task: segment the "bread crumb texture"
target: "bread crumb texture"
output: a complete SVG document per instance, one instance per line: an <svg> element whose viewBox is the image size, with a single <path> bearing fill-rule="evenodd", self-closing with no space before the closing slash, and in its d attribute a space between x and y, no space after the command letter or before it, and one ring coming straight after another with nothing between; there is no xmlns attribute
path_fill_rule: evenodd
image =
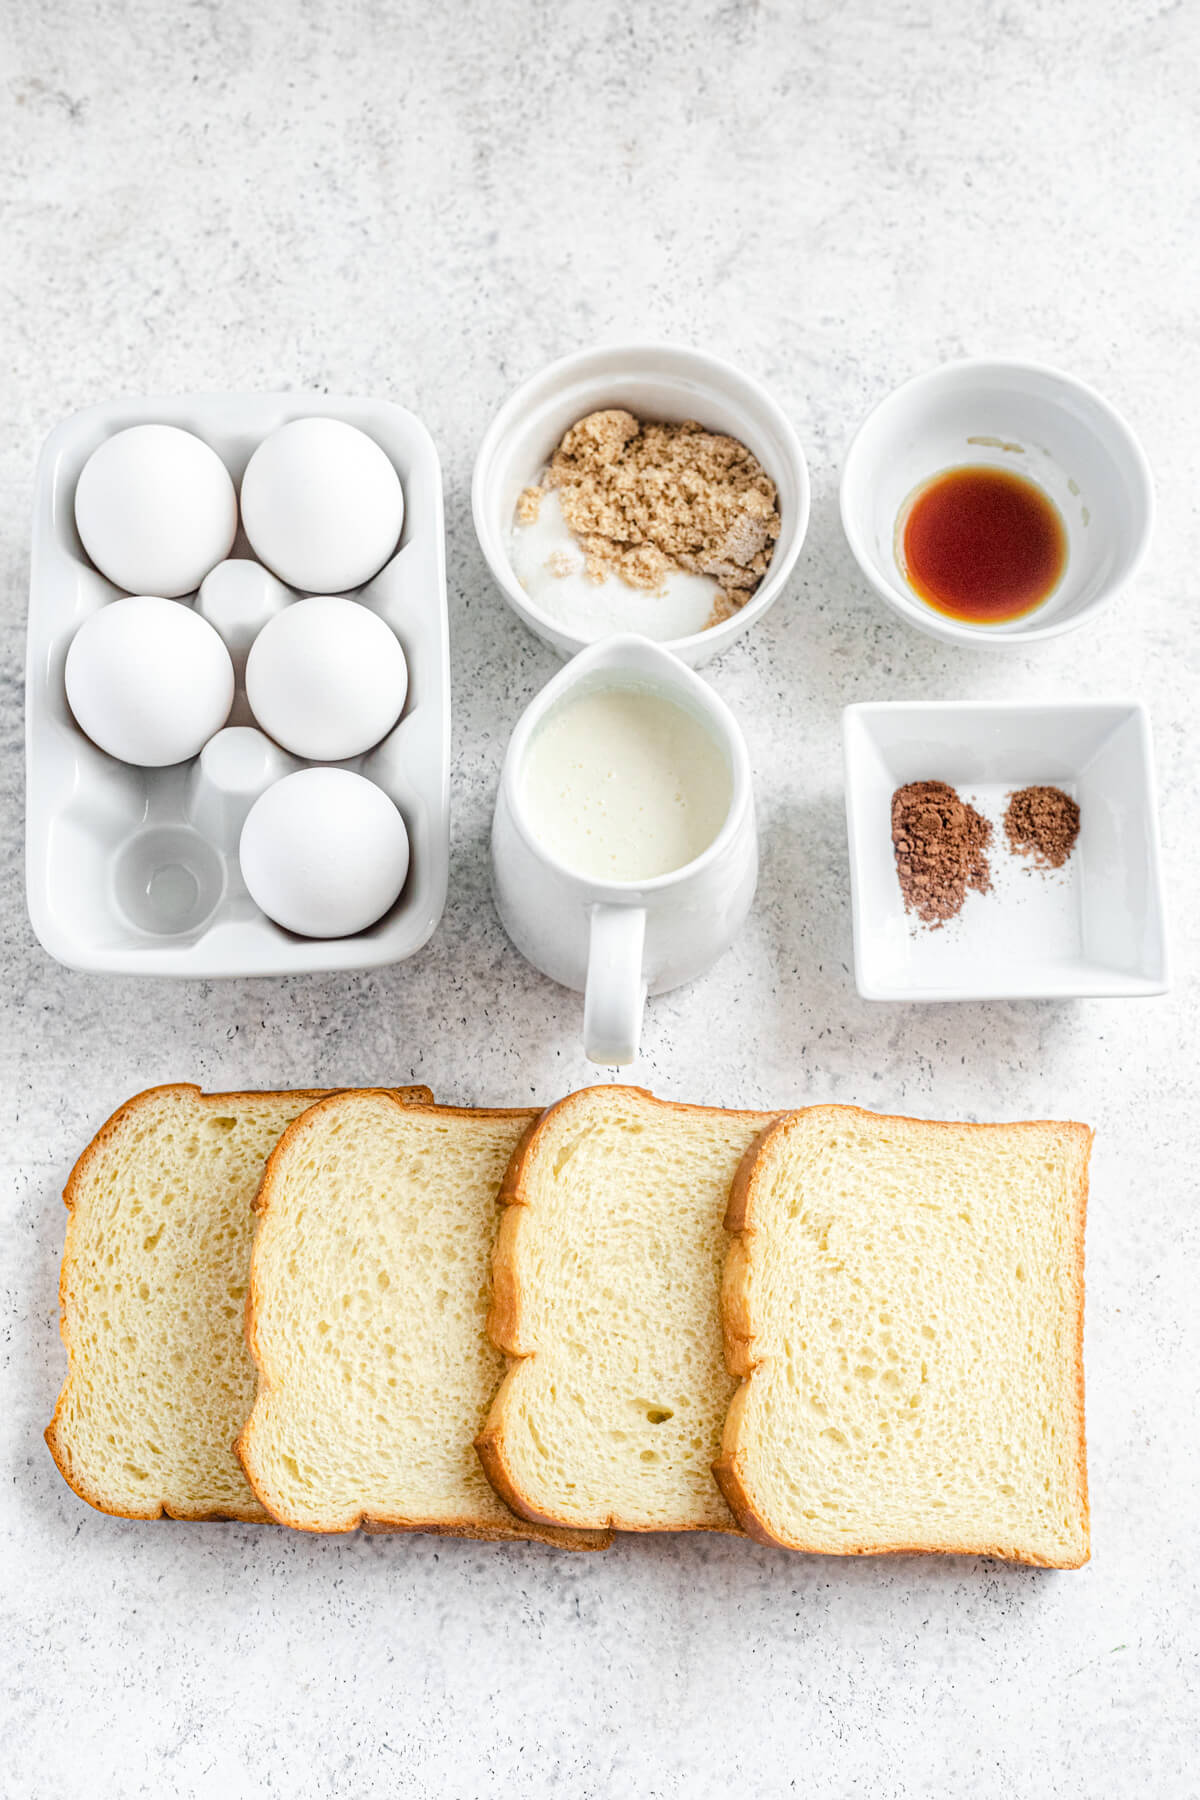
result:
<svg viewBox="0 0 1200 1800"><path fill-rule="evenodd" d="M279 1521L313 1531L345 1531L367 1520L399 1528L427 1528L487 1537L550 1537L515 1519L487 1482L472 1444L504 1368L485 1330L500 1184L516 1142L536 1115L399 1107L384 1094L341 1095L308 1112L279 1147L264 1183L252 1267L249 1337L260 1374L259 1392L238 1448L257 1493Z"/></svg>
<svg viewBox="0 0 1200 1800"><path fill-rule="evenodd" d="M660 593L673 568L715 579L721 591L713 623L740 609L766 573L781 526L775 485L746 446L733 437L708 431L693 420L679 424L643 422L624 409L609 409L587 415L567 431L552 457L542 487L527 489L518 502L517 523L531 523L545 488L557 488L563 517L585 553L587 575L597 583L616 573L634 588Z"/></svg>
<svg viewBox="0 0 1200 1800"><path fill-rule="evenodd" d="M749 1142L773 1116L666 1104L637 1089L606 1087L581 1091L550 1110L530 1139L505 1188L510 1201L497 1253L497 1306L491 1328L501 1347L518 1356L490 1414L484 1445L512 1498L533 1515L585 1527L639 1530L737 1529L710 1470L735 1384L723 1364L719 1311L720 1281L727 1243L722 1221L731 1179Z"/></svg>
<svg viewBox="0 0 1200 1800"><path fill-rule="evenodd" d="M1089 1549L1082 1376L1083 1236L1091 1132L1076 1124L1034 1123L977 1127L878 1117L850 1108L818 1107L793 1116L770 1131L739 1174L730 1219L743 1233L728 1266L723 1307L730 1365L749 1375L729 1413L720 1468L722 1483L749 1531L802 1550L857 1554L901 1549L975 1552L1054 1566L1079 1566Z"/></svg>
<svg viewBox="0 0 1200 1800"><path fill-rule="evenodd" d="M300 1093L202 1095L195 1087L177 1086L140 1095L115 1114L77 1164L65 1195L71 1208L60 1286L62 1329L71 1367L46 1437L61 1470L75 1491L101 1510L133 1517L228 1517L259 1520L267 1517L248 1485L231 1447L254 1398L255 1371L244 1341L243 1324L253 1230L252 1202L267 1158L283 1131L319 1095Z"/></svg>

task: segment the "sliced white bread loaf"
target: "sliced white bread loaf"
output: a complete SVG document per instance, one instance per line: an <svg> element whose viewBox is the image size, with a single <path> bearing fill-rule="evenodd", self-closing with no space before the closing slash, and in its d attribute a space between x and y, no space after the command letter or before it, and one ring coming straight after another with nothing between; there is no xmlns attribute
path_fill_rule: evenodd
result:
<svg viewBox="0 0 1200 1800"><path fill-rule="evenodd" d="M60 1281L61 1330L70 1368L45 1439L70 1487L99 1510L133 1518L266 1520L231 1448L254 1397L255 1374L242 1329L254 1224L252 1205L268 1155L287 1127L321 1095L319 1091L205 1094L192 1084L178 1084L141 1093L115 1112L81 1156L63 1193L69 1215ZM424 1088L405 1090L405 1097L432 1100Z"/></svg>
<svg viewBox="0 0 1200 1800"><path fill-rule="evenodd" d="M549 1530L514 1517L485 1479L472 1446L504 1368L485 1330L500 1183L517 1141L538 1115L526 1111L494 1112L400 1106L386 1093L358 1092L323 1100L292 1126L271 1157L256 1204L260 1215L251 1268L246 1335L260 1375L256 1398L236 1448L258 1498L279 1522L310 1531L343 1532L362 1526L495 1539L536 1539L579 1550L603 1547L607 1535Z"/></svg>
<svg viewBox="0 0 1200 1800"><path fill-rule="evenodd" d="M724 1367L719 1318L720 1279L727 1243L723 1223L730 1185L746 1147L774 1116L666 1103L639 1089L611 1086L580 1091L550 1109L524 1142L506 1177L489 1330L511 1364L477 1443L481 1461L497 1491L526 1518L590 1528L641 1530L738 1529L710 1472L734 1383Z"/></svg>
<svg viewBox="0 0 1200 1800"><path fill-rule="evenodd" d="M716 1475L743 1527L760 1540L807 1551L846 1554L927 1551L985 1554L1053 1567L1077 1567L1089 1554L1082 1369L1083 1246L1091 1131L1080 1124L1039 1122L983 1126L921 1122L822 1105L789 1116L772 1126L746 1156L733 1186L727 1226L737 1235L726 1266L722 1305L728 1365L742 1382L729 1411Z"/></svg>

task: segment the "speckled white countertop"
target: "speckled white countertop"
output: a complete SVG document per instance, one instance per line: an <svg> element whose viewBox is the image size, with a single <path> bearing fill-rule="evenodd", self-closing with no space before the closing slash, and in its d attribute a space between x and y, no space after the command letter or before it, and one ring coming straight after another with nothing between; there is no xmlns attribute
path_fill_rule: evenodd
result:
<svg viewBox="0 0 1200 1800"><path fill-rule="evenodd" d="M0 19L4 400L0 453L0 797L3 837L0 1434L0 1792L24 1796L629 1795L1088 1797L1137 1791L1167 1800L1200 1793L1197 1376L1197 800L1200 185L1196 182L1198 14L1145 0L986 4L513 4L202 5L22 0ZM579 1051L580 1002L531 973L505 941L488 900L486 836L502 745L521 707L557 666L497 600L474 541L467 498L474 445L510 387L552 357L593 341L659 335L716 349L767 382L791 415L811 458L814 517L796 578L767 621L708 673L745 724L754 762L765 854L759 899L746 935L705 982L651 1004L639 1078L665 1096L766 1106L824 1098L945 1117L1077 1116L1098 1126L1088 1244L1087 1377L1095 1556L1083 1573L1047 1574L975 1562L805 1560L718 1538L625 1540L599 1558L432 1539L318 1541L245 1526L136 1525L94 1515L61 1484L40 1437L63 1371L55 1313L63 1179L75 1154L119 1099L170 1077L219 1086L422 1081L453 1102L545 1102L591 1077ZM32 469L41 438L69 410L123 392L283 387L380 394L422 414L445 460L455 700L452 889L442 928L414 961L373 975L176 986L79 976L52 964L30 935L22 889L21 677ZM867 1004L853 993L838 713L852 699L1142 695L1156 731L1177 985L1165 1000L911 1008ZM947 356L995 350L1052 360L1097 383L1134 422L1157 472L1161 522L1145 572L1098 627L1014 656L948 649L912 632L875 602L853 566L836 521L837 464L863 411L898 380Z"/></svg>

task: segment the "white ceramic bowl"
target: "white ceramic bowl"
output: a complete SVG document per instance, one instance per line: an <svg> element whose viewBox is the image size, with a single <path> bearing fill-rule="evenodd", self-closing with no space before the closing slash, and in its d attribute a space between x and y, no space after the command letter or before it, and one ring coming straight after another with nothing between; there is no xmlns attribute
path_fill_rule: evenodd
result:
<svg viewBox="0 0 1200 1800"><path fill-rule="evenodd" d="M1152 481L1145 455L1129 427L1098 393L1070 376L1039 365L1004 359L968 359L943 365L896 388L866 419L847 452L840 487L841 521L852 552L874 590L909 623L943 640L1010 646L1071 631L1096 614L1130 580L1148 545L1154 512ZM1058 585L1036 611L1005 624L977 624L945 616L919 599L900 572L895 545L897 519L913 490L940 471L967 464L1000 466L1031 479L1047 493L1062 515L1068 538L1067 563Z"/></svg>
<svg viewBox="0 0 1200 1800"><path fill-rule="evenodd" d="M856 987L867 999L925 1001L1149 995L1166 991L1169 977L1152 751L1148 715L1138 703L1081 701L1050 704L900 702L852 705L842 715ZM945 780L994 825L989 854L993 891L968 894L961 912L937 930L922 926L903 907L891 839L891 797L897 786L920 780ZM1011 790L1034 784L1059 786L1080 804L1080 834L1071 856L1060 871L1041 871L1007 848L1001 820Z"/></svg>
<svg viewBox="0 0 1200 1800"><path fill-rule="evenodd" d="M780 594L796 562L807 530L810 500L808 473L801 445L788 419L763 387L727 363L695 350L667 345L635 345L591 349L557 361L521 386L501 408L481 443L475 465L472 490L473 517L479 543L501 593L532 632L566 658L610 632L584 639L536 605L515 576L507 551L515 505L522 490L536 480L565 431L586 414L602 408L624 407L640 417L676 422L693 418L708 428L735 436L749 447L776 484L782 526L767 573L751 599L731 618L702 632L665 641L664 646L693 668L711 659L760 619Z"/></svg>

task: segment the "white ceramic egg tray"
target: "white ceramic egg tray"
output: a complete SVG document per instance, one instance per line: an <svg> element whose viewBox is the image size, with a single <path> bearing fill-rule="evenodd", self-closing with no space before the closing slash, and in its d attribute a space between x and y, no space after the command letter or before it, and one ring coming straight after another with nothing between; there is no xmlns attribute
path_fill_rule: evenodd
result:
<svg viewBox="0 0 1200 1800"><path fill-rule="evenodd" d="M53 430L43 449L36 476L26 681L27 815L27 895L34 931L51 956L80 970L203 978L375 967L405 959L427 942L444 910L448 873L450 693L441 474L435 446L420 419L398 405L373 400L290 393L269 395L197 395L112 402L76 413ZM64 685L66 649L85 618L121 593L87 561L74 526L73 498L82 465L105 438L130 425L160 421L195 432L220 454L238 486L251 452L271 431L294 418L331 415L362 429L384 448L405 490L405 516L399 547L380 573L354 596L379 614L396 633L407 657L409 681L406 706L395 728L370 752L341 764L377 782L397 806L408 830L411 853L407 884L393 907L367 930L343 939L307 939L280 928L257 910L241 879L236 846L254 782L253 756L211 755L167 769L140 769L112 760L85 737L70 715ZM229 725L252 725L240 682ZM271 749L275 776L306 765ZM251 555L240 531L232 556Z"/></svg>

